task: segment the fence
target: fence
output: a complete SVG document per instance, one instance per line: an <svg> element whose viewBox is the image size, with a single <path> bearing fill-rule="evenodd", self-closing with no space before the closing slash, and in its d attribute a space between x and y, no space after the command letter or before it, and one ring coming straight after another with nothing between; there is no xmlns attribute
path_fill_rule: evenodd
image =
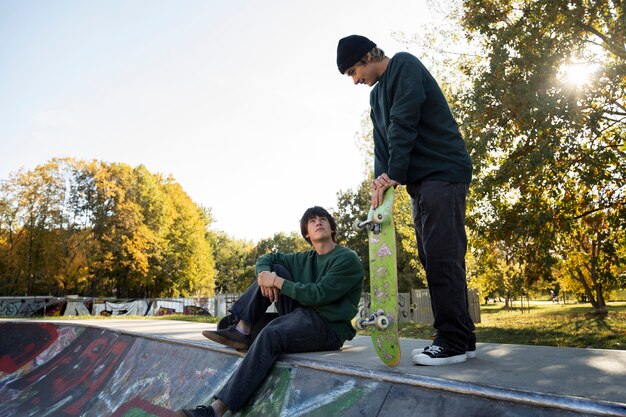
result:
<svg viewBox="0 0 626 417"><path fill-rule="evenodd" d="M222 316L226 315L231 304L238 298L240 294L219 294L215 297L197 298L169 298L147 299L108 299L70 296L64 297L54 297L50 296L40 297L0 297L0 316L7 317L63 316L120 316L124 315L157 316L176 314Z"/></svg>
<svg viewBox="0 0 626 417"><path fill-rule="evenodd" d="M408 322L415 322L427 324L434 324L434 319L430 299L430 295L428 289L414 289L407 293L398 293L398 302L399 312L398 310L399 323ZM477 290L469 289L468 293L469 313L474 323L480 323L480 302ZM370 293L364 293L359 306L358 317L365 318L369 317L370 313Z"/></svg>
<svg viewBox="0 0 626 417"><path fill-rule="evenodd" d="M220 317L227 315L230 307L241 294L231 293L203 298L179 298L133 299L128 300L93 298L82 298L74 296L60 297L0 297L0 317L65 316L121 316L125 315L148 316L160 316L176 314L195 315L206 315ZM398 293L399 319L400 324L408 321L430 324L434 322L428 289L415 289L407 293ZM478 294L475 290L469 290L468 295L470 316L475 323L480 323L480 305ZM358 316L365 318L370 315L370 293L364 293L358 308Z"/></svg>
<svg viewBox="0 0 626 417"><path fill-rule="evenodd" d="M411 291L411 321L428 324L434 324L434 318L431 305L430 296L428 289L415 289ZM480 302L478 292L473 289L468 289L468 307L470 316L474 323L480 323L481 319L480 314Z"/></svg>

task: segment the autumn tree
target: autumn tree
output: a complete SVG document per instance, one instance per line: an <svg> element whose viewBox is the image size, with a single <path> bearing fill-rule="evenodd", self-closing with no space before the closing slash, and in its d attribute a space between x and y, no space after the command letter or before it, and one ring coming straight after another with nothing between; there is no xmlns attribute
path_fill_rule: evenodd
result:
<svg viewBox="0 0 626 417"><path fill-rule="evenodd" d="M167 248L164 252L163 272L162 276L168 280L168 285L163 286L160 292L164 291L171 296L210 296L214 295L215 277L215 262L212 251L206 232L212 221L210 213L194 204L179 184L170 179L164 186L172 206L173 222L166 235Z"/></svg>
<svg viewBox="0 0 626 417"><path fill-rule="evenodd" d="M32 293L44 288L49 291L54 291L58 285L55 279L62 262L59 258L51 255L61 250L62 238L59 230L65 222L63 207L67 189L63 176L66 160L53 160L28 172L18 172L2 185L2 233L5 245L2 260L8 283L8 288L19 293Z"/></svg>
<svg viewBox="0 0 626 417"><path fill-rule="evenodd" d="M215 272L211 248L205 234L211 222L210 212L196 205L173 179L151 174L143 165L133 168L125 164L77 161L70 159L54 159L30 171L19 171L0 184L0 281L4 294L75 294L133 297L213 294Z"/></svg>
<svg viewBox="0 0 626 417"><path fill-rule="evenodd" d="M471 226L491 236L490 241L510 242L514 245L526 280L531 283L539 279L550 279L555 265L581 286L596 311L606 312L605 294L619 284L624 261L623 250L625 229L626 139L626 49L626 22L623 3L607 1L464 1L464 24L470 36L481 43L486 58L465 71L474 84L463 96L463 126L474 159L476 200Z"/></svg>

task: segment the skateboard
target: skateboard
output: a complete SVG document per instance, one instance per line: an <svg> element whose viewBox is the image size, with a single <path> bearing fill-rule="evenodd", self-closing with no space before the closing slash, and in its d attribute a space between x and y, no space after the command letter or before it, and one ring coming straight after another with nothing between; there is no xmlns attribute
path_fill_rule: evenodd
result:
<svg viewBox="0 0 626 417"><path fill-rule="evenodd" d="M357 220L353 225L356 230L367 230L369 243L370 293L371 305L369 318L361 318L356 321L356 328L361 329L369 328L374 347L381 360L388 366L396 366L400 361L400 348L398 334L398 311L396 247L395 228L392 215L394 196L394 190L391 186L385 192L382 204L376 209L370 209L367 219L363 221Z"/></svg>

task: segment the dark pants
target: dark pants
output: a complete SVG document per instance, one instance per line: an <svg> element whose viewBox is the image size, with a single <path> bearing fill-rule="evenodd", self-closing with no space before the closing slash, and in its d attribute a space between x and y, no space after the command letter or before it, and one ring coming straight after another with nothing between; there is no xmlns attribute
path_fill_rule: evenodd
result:
<svg viewBox="0 0 626 417"><path fill-rule="evenodd" d="M474 325L469 315L465 266L465 257L467 246L467 239L465 229L465 213L468 184L436 181L424 181L419 184L407 187L412 199L413 216L419 257L425 269L437 335L434 343L463 353L471 343L475 343Z"/></svg>
<svg viewBox="0 0 626 417"><path fill-rule="evenodd" d="M343 345L326 320L312 309L302 306L296 301L281 294L276 303L279 316L270 322L259 334L236 370L216 397L226 403L231 411L239 411L263 382L275 362L282 353L290 353L333 350L338 349ZM239 319L253 325L262 317L271 303L267 298L263 297L256 281L246 291L231 307L231 312ZM286 268L280 265L274 265L274 272L282 278L293 281L291 274Z"/></svg>

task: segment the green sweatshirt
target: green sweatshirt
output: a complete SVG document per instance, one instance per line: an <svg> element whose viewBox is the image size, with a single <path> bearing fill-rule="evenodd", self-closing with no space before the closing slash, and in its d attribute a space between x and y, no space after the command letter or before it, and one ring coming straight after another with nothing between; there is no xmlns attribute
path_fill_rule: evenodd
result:
<svg viewBox="0 0 626 417"><path fill-rule="evenodd" d="M332 251L321 256L314 250L290 254L274 253L267 254L259 258L256 264L256 273L271 270L271 264L279 264L284 266L291 272L294 282L285 280L282 286L281 293L297 301L302 305L312 308L328 321L342 343L353 338L356 333L351 323L357 312L362 290L364 274L362 264L356 253L347 248L337 245Z"/></svg>
<svg viewBox="0 0 626 417"><path fill-rule="evenodd" d="M390 178L404 184L415 184L425 180L470 183L472 171L471 161L458 127L445 98L435 79L418 59L409 53L401 52L391 57L388 67L370 93L371 117L374 126L373 133L375 148L375 176L386 172Z"/></svg>

